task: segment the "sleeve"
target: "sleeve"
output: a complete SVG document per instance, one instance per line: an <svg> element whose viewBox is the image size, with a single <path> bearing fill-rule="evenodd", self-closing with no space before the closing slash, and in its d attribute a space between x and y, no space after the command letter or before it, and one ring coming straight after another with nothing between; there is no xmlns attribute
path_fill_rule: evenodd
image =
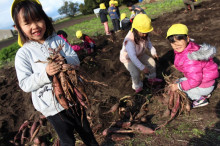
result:
<svg viewBox="0 0 220 146"><path fill-rule="evenodd" d="M46 72L46 68L45 65L42 64L42 71L41 69L40 73L35 73L33 72L31 62L28 60L30 60L27 56L29 55L23 51L21 51L19 50L16 55L15 60L15 67L18 80L20 88L25 92L30 92L34 91L38 89L44 85L51 82Z"/></svg>
<svg viewBox="0 0 220 146"><path fill-rule="evenodd" d="M127 41L126 44L125 48L127 52L130 59L134 64L136 66L141 70L144 70L145 66L145 65L141 63L141 62L138 58L136 54L135 47L135 46L131 41Z"/></svg>
<svg viewBox="0 0 220 146"><path fill-rule="evenodd" d="M148 44L146 44L152 56L158 55L157 54L155 47L153 47L151 41L150 42L150 37L148 35L148 41L146 43Z"/></svg>
<svg viewBox="0 0 220 146"><path fill-rule="evenodd" d="M191 63L187 64L184 68L184 76L188 79L184 81L183 81L180 83L182 90L186 90L186 91L193 88L198 87L202 82L203 77L202 70L202 66L198 62L200 61L192 61Z"/></svg>

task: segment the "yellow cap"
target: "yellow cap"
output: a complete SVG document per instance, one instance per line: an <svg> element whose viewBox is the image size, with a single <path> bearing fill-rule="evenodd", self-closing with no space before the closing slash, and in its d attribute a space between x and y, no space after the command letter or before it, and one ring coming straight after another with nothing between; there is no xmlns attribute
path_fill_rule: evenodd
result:
<svg viewBox="0 0 220 146"><path fill-rule="evenodd" d="M121 19L122 21L125 17L126 19L126 13L122 13L121 15Z"/></svg>
<svg viewBox="0 0 220 146"><path fill-rule="evenodd" d="M109 1L109 8L113 3L115 6L115 2L113 1Z"/></svg>
<svg viewBox="0 0 220 146"><path fill-rule="evenodd" d="M152 25L151 24L151 19L145 14L139 14L135 16L133 21L131 30L132 32L134 27L137 31L138 31L142 33L147 33L152 31L153 29Z"/></svg>
<svg viewBox="0 0 220 146"><path fill-rule="evenodd" d="M166 38L172 35L180 35L182 34L185 35L183 34L188 35L188 29L186 25L182 24L174 24L168 29Z"/></svg>
<svg viewBox="0 0 220 146"><path fill-rule="evenodd" d="M118 4L118 1L114 1L114 4L117 8Z"/></svg>
<svg viewBox="0 0 220 146"><path fill-rule="evenodd" d="M104 3L101 3L100 5L100 9L106 9L106 7Z"/></svg>
<svg viewBox="0 0 220 146"><path fill-rule="evenodd" d="M76 33L76 36L77 38L81 38L82 36L82 31L78 30Z"/></svg>
<svg viewBox="0 0 220 146"><path fill-rule="evenodd" d="M14 0L11 7L11 16L13 20L12 12L14 8L16 5L17 4L20 2L25 1L23 0ZM18 42L19 46L23 46L23 42L21 40L19 33L18 34ZM30 0L36 2L41 5L40 1L38 0Z"/></svg>

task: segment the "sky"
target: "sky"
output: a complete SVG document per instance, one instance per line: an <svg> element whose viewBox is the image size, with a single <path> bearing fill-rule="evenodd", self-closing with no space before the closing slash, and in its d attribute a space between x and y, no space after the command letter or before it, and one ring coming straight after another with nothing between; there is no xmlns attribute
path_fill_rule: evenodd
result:
<svg viewBox="0 0 220 146"><path fill-rule="evenodd" d="M0 0L0 29L13 29L12 25L14 24L13 19L12 21L10 9L12 4L14 0ZM58 10L61 6L62 6L65 0L38 0L40 1L42 5L44 10L48 16L53 18L54 19L55 19L61 16L59 15ZM84 3L84 0L68 0L66 1L71 1L75 3Z"/></svg>

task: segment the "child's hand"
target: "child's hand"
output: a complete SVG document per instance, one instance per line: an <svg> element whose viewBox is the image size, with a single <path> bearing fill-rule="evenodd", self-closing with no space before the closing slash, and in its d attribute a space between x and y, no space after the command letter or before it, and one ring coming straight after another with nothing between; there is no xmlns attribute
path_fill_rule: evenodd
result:
<svg viewBox="0 0 220 146"><path fill-rule="evenodd" d="M63 64L62 66L62 70L76 70L80 67L78 66L77 66L69 64Z"/></svg>
<svg viewBox="0 0 220 146"><path fill-rule="evenodd" d="M174 91L178 90L178 84L170 84L169 86L171 90L172 91Z"/></svg>
<svg viewBox="0 0 220 146"><path fill-rule="evenodd" d="M47 67L46 65L46 71L49 76L53 76L54 75L60 71L62 67L63 66L54 62L51 63L48 63Z"/></svg>
<svg viewBox="0 0 220 146"><path fill-rule="evenodd" d="M59 53L56 55L54 55L52 59L55 60L56 63L63 64L65 63L63 56Z"/></svg>
<svg viewBox="0 0 220 146"><path fill-rule="evenodd" d="M143 71L145 74L149 73L149 71L147 67L145 67Z"/></svg>

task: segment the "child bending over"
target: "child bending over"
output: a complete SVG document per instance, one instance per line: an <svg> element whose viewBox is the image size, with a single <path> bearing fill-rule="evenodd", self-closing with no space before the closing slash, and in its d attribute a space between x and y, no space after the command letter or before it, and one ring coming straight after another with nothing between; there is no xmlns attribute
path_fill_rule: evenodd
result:
<svg viewBox="0 0 220 146"><path fill-rule="evenodd" d="M152 56L156 58L158 57L156 51L156 50L152 45L151 41L150 40L149 34L153 29L150 18L145 14L138 14L134 19L133 23L132 24L132 29L129 31L124 40L122 48L120 52L120 60L124 65L126 68L130 73L132 81L132 87L137 93L143 90L143 83L141 80L140 76L140 72L144 72L145 73L147 77L149 82L161 82L162 80L156 78L156 64L153 58L152 58L145 53L145 49L148 48L151 53Z"/></svg>

